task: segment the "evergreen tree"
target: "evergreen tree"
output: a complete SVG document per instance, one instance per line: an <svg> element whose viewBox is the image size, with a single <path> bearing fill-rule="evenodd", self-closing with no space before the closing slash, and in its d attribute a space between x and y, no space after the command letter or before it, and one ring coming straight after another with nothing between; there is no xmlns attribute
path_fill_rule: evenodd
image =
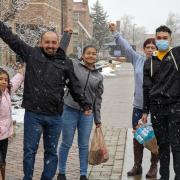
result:
<svg viewBox="0 0 180 180"><path fill-rule="evenodd" d="M96 1L96 2L91 9L92 10L91 14L93 21L93 38L92 43L96 45L99 50L103 47L104 43L106 43L110 34L108 29L107 16L108 18L107 14L104 10L99 1L99 0Z"/></svg>

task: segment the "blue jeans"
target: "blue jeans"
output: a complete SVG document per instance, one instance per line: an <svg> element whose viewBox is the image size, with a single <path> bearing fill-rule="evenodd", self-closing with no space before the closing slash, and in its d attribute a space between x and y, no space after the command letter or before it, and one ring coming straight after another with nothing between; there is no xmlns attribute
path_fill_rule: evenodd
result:
<svg viewBox="0 0 180 180"><path fill-rule="evenodd" d="M56 172L58 160L57 153L57 147L60 134L61 130L61 124L62 124L60 115L54 116L48 116L27 111L25 112L24 121L24 158L23 160L24 180L32 180L33 176L35 157L38 148L41 135L43 132L44 153L44 167L43 172L41 178L41 180L52 180Z"/></svg>
<svg viewBox="0 0 180 180"><path fill-rule="evenodd" d="M93 121L93 115L86 116L80 111L67 106L65 106L64 109L62 117L63 124L62 127L62 142L59 151L59 171L61 174L65 174L66 168L66 164L69 151L72 145L75 132L75 131L77 127L78 133L78 145L79 149L80 167L80 174L85 176L87 175L88 161L89 141L90 135L92 129Z"/></svg>
<svg viewBox="0 0 180 180"><path fill-rule="evenodd" d="M132 118L132 126L134 130L135 128L138 124L138 122L142 117L143 112L142 109L139 109L134 107L133 109Z"/></svg>

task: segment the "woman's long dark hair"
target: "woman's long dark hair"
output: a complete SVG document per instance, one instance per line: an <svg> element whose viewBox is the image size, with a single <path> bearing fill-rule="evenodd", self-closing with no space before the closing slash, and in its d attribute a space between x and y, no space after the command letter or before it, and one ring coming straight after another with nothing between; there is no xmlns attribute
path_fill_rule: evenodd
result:
<svg viewBox="0 0 180 180"><path fill-rule="evenodd" d="M0 74L6 74L8 78L8 84L7 89L8 87L9 94L11 94L11 86L10 79L9 75L7 71L1 68L0 69ZM0 89L0 99L2 96L2 91Z"/></svg>

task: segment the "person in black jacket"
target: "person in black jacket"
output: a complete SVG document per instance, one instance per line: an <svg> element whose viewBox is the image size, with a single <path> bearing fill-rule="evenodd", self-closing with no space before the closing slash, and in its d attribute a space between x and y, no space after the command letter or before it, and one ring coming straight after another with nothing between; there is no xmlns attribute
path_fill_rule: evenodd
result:
<svg viewBox="0 0 180 180"><path fill-rule="evenodd" d="M152 57L152 59L146 61L144 67L143 93L144 97L143 113L143 121L147 123L147 115L150 111L151 115L151 119L152 123L159 147L160 165L160 173L161 177L160 180L169 180L170 146L172 151L173 157L173 162L175 174L175 180L180 180L180 68L180 47L170 48L171 36L171 30L165 26L161 26L156 29L156 45L158 50Z"/></svg>
<svg viewBox="0 0 180 180"><path fill-rule="evenodd" d="M44 149L44 169L41 178L43 180L52 180L56 171L58 158L57 157L57 146L61 128L61 116L63 109L63 100L65 83L69 88L71 94L75 101L79 103L82 110L87 115L91 114L91 104L87 102L77 78L74 73L73 65L71 60L67 59L64 50L59 47L58 35L54 32L46 32L42 34L39 47L31 47L23 41L8 28L4 23L0 21L0 36L4 42L8 44L10 48L26 62L26 68L24 86L23 101L21 106L25 108L24 125L24 158L23 160L24 180L31 180L33 176L35 157L38 148L38 144L42 133L43 133Z"/></svg>

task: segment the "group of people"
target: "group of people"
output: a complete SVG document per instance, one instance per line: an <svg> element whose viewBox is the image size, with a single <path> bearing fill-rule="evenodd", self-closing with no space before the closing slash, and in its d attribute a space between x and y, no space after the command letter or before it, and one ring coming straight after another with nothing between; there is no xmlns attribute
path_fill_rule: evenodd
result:
<svg viewBox="0 0 180 180"><path fill-rule="evenodd" d="M136 52L124 38L117 32L115 23L111 23L109 27L115 38L116 44L120 45L128 59L132 63L134 70L135 88L132 121L133 130L136 128L140 119L145 123L147 123L149 113L151 121L155 134L159 148L159 154L157 155L151 153L151 166L145 178L156 178L157 174L157 167L158 159L160 162L160 180L169 180L170 176L169 163L170 165L170 153L172 150L173 160L173 164L175 175L175 180L180 180L180 73L179 69L180 65L180 47L171 48L171 31L168 27L164 25L157 28L155 34L155 38L150 38L145 41L143 46L145 57ZM134 176L142 174L143 146L137 142L135 138L133 139L134 159L134 165L132 169L127 172L127 176Z"/></svg>
<svg viewBox="0 0 180 180"><path fill-rule="evenodd" d="M0 69L0 175L3 180L5 179L6 156L8 144L8 138L13 134L13 127L11 113L11 102L10 97L18 88L24 79L24 89L22 106L25 108L24 125L24 149L23 162L24 180L31 180L33 177L35 158L37 151L41 134L43 134L44 151L44 168L41 177L42 180L52 180L55 175L56 171L58 165L59 172L57 178L59 180L66 180L66 164L69 151L72 144L76 128L78 132L78 142L80 161L80 180L87 180L89 138L92 129L93 121L98 129L101 125L101 117L100 112L102 100L103 88L103 78L96 67L97 49L92 45L85 47L82 54L81 60L72 60L67 57L65 52L68 45L69 41L62 38L60 43L58 35L54 32L49 31L42 34L40 41L37 47L31 47L23 41L7 27L4 23L0 21L0 36L4 42L8 44L11 49L22 58L26 65L25 76L21 71L14 76L10 81L9 75L4 69ZM146 124L148 114L151 114L151 120L157 140L159 148L159 155L151 154L151 165L149 170L146 175L147 178L155 178L157 174L157 165L159 159L160 161L160 180L169 180L169 173L170 151L172 150L175 175L175 180L180 180L180 74L179 70L180 62L180 47L173 48L170 46L171 40L171 30L165 26L161 26L156 29L155 38L149 38L144 42L143 47L145 56L137 53L123 37L117 31L115 23L109 23L109 29L114 37L116 42L124 51L128 59L132 64L134 68L135 88L133 108L132 123L133 129L137 129L136 128L140 119ZM126 175L133 176L142 174L143 146L133 139L134 153L134 166ZM58 163L57 148L59 137L62 130L62 142L59 149L59 166ZM66 36L69 37L72 31L68 30Z"/></svg>
<svg viewBox="0 0 180 180"><path fill-rule="evenodd" d="M31 47L23 41L15 34L2 22L0 22L0 36L5 43L7 43L14 52L19 55L26 65L25 75L19 74L15 75L11 81L8 74L5 70L0 69L0 90L1 94L0 107L0 177L4 180L5 178L6 156L8 144L8 138L12 135L13 131L11 112L11 105L10 96L18 89L24 78L24 89L22 107L25 107L24 124L24 138L23 143L24 149L23 162L24 180L32 180L34 168L35 159L41 135L43 133L44 153L44 168L41 177L42 180L52 180L56 173L58 161L57 148L60 134L62 130L62 143L59 150L59 169L58 180L66 180L66 164L68 153L72 143L76 128L78 131L78 142L80 161L80 180L87 180L87 175L89 140L91 130L94 121L98 129L101 124L101 117L100 113L103 89L103 77L95 66L97 51L96 47L91 45L84 48L81 61L68 59L65 53L68 44L70 35L73 31L69 30L65 34L59 43L59 36L54 32L49 31L42 34L40 41L37 47ZM66 86L66 94L63 93Z"/></svg>

